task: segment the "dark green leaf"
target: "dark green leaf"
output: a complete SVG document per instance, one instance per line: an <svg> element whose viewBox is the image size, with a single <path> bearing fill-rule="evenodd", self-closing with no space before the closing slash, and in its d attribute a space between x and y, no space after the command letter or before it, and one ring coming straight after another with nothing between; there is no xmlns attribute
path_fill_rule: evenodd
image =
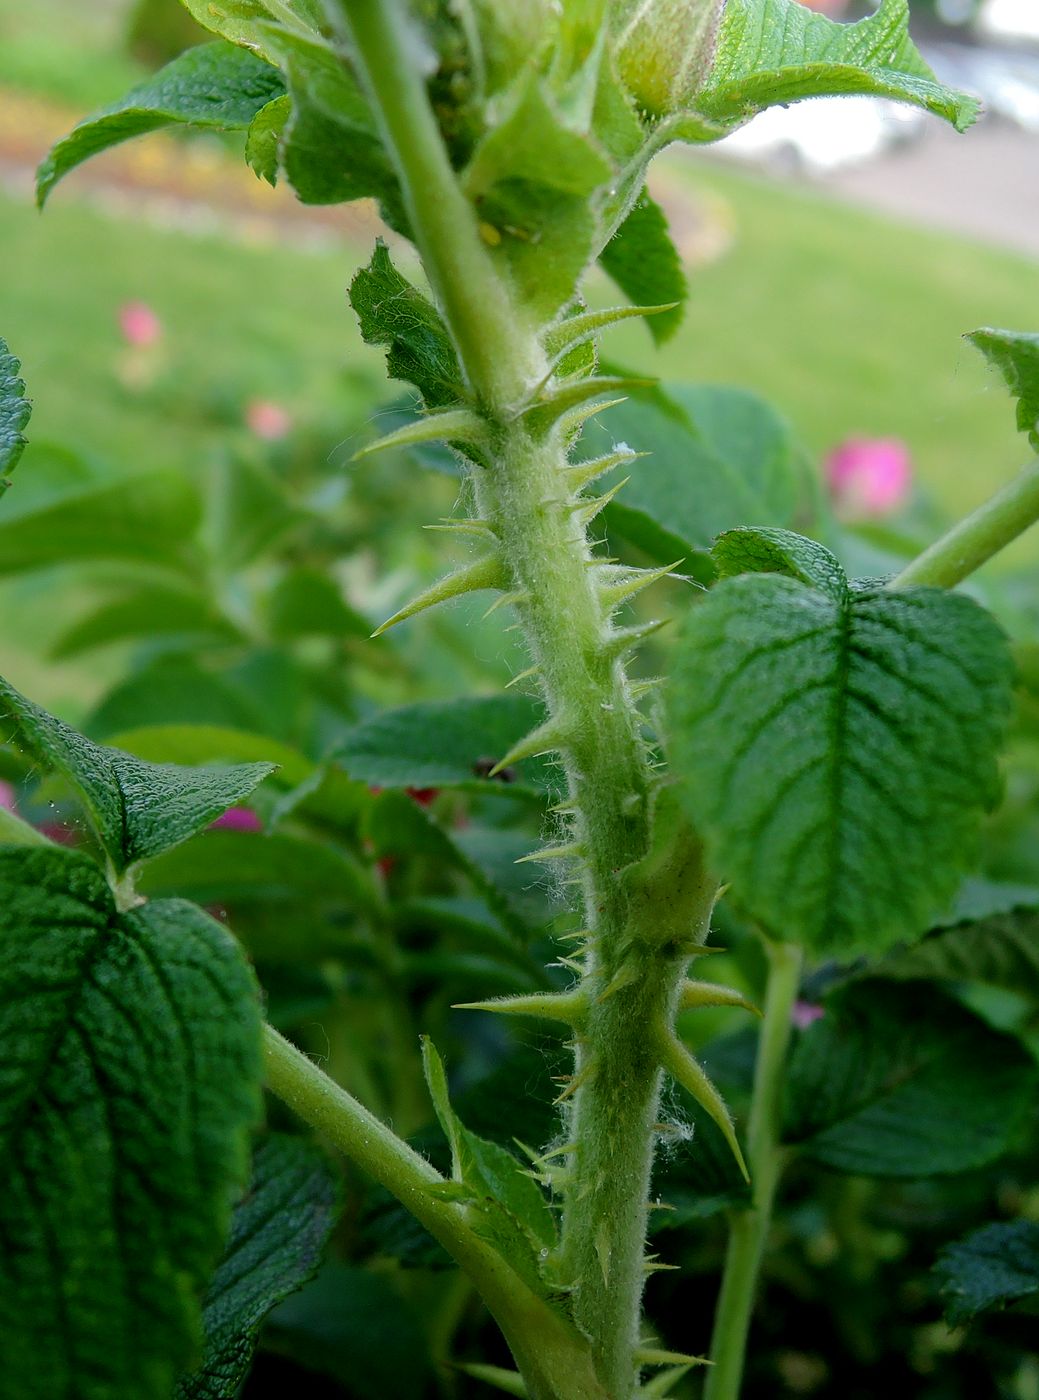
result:
<svg viewBox="0 0 1039 1400"><path fill-rule="evenodd" d="M251 1187L234 1212L228 1246L203 1300L204 1353L201 1368L179 1381L177 1400L234 1400L247 1375L260 1328L268 1312L314 1276L334 1222L337 1192L326 1158L315 1148L299 1138L273 1134L262 1141L255 1154Z"/></svg>
<svg viewBox="0 0 1039 1400"><path fill-rule="evenodd" d="M117 749L101 747L27 700L0 678L0 721L14 726L19 742L40 762L68 779L80 793L95 833L118 874L136 862L159 854L206 827L220 814L253 791L274 769L270 763L188 768L144 762Z"/></svg>
<svg viewBox="0 0 1039 1400"><path fill-rule="evenodd" d="M87 118L53 147L37 174L37 198L41 207L56 183L72 169L95 154L128 139L172 124L234 130L247 129L258 111L285 90L280 72L248 50L226 43L218 42L192 47L120 100Z"/></svg>
<svg viewBox="0 0 1039 1400"><path fill-rule="evenodd" d="M728 0L721 22L714 59L707 81L691 100L696 113L735 125L767 107L816 96L856 93L882 96L926 108L963 130L976 119L979 102L940 84L909 38L907 0L883 0L877 12L853 24L839 24L793 0Z"/></svg>
<svg viewBox="0 0 1039 1400"><path fill-rule="evenodd" d="M202 511L196 493L184 477L174 473L150 473L45 500L36 508L6 513L0 527L0 576L86 560L124 559L185 568L188 562L187 546L197 530ZM17 486L10 500L16 502Z"/></svg>
<svg viewBox="0 0 1039 1400"><path fill-rule="evenodd" d="M0 478L13 471L16 467L26 445L22 430L27 426L31 413L31 404L24 394L25 384L19 377L20 362L9 350L5 341L0 338ZM4 483L0 480L0 494L4 488Z"/></svg>
<svg viewBox="0 0 1039 1400"><path fill-rule="evenodd" d="M673 310L648 317L646 323L655 342L661 344L673 335L681 322L688 288L682 263L670 237L666 216L660 206L645 192L635 204L614 236L606 245L598 258L603 268L634 305L651 306L679 303Z"/></svg>
<svg viewBox="0 0 1039 1400"><path fill-rule="evenodd" d="M719 578L733 577L747 573L773 573L793 578L831 597L835 602L843 604L848 592L848 580L836 557L827 549L815 541L784 530L757 527L732 530L720 535L712 550L712 558Z"/></svg>
<svg viewBox="0 0 1039 1400"><path fill-rule="evenodd" d="M350 302L358 318L365 343L388 346L387 369L390 376L413 384L422 395L427 407L434 408L462 402L465 397L457 356L445 326L434 306L402 277L392 264L386 244L380 238L368 267L358 271L350 285Z"/></svg>
<svg viewBox="0 0 1039 1400"><path fill-rule="evenodd" d="M940 1281L947 1319L954 1327L969 1322L981 1312L1039 1293L1039 1223L1026 1219L987 1225L942 1250L933 1271Z"/></svg>
<svg viewBox="0 0 1039 1400"><path fill-rule="evenodd" d="M260 1014L256 984L235 942L215 923L192 906L170 901L119 914L98 867L84 857L60 850L0 850L0 1078L0 1144L5 1185L0 1211L5 1267L0 1288L0 1322L6 1391L25 1400L133 1400L170 1394L175 1376L195 1361L200 1337L199 1297L217 1261L230 1225L230 1203L246 1180L248 1133L260 1114Z"/></svg>
<svg viewBox="0 0 1039 1400"><path fill-rule="evenodd" d="M110 690L84 726L92 737L107 740L116 733L145 726L186 724L256 731L261 729L269 718L263 700L270 698L250 694L235 682L235 677L203 667L190 656L176 654L157 657Z"/></svg>
<svg viewBox="0 0 1039 1400"><path fill-rule="evenodd" d="M1000 371L1017 403L1017 425L1020 431L1027 433L1032 447L1039 451L1039 335L986 328L973 332L965 337L983 353L988 361Z"/></svg>
<svg viewBox="0 0 1039 1400"><path fill-rule="evenodd" d="M672 760L692 819L707 841L713 865L751 914L779 936L804 941L814 948L882 948L922 932L950 899L973 849L980 814L1000 792L996 758L1009 710L1012 669L1004 635L990 617L965 596L929 589L850 592L840 599L830 571L825 593L792 578L754 573L724 580L689 615L669 693Z"/></svg>
<svg viewBox="0 0 1039 1400"><path fill-rule="evenodd" d="M295 1358L307 1371L318 1371L336 1378L352 1400L386 1400L425 1396L433 1387L427 1342L417 1316L391 1275L332 1263L324 1268L315 1281L283 1303L271 1317L267 1333L271 1349Z"/></svg>
<svg viewBox="0 0 1039 1400"><path fill-rule="evenodd" d="M897 986L878 980L854 983L827 999L825 1015L799 1037L790 1062L785 1137L818 1163L846 1173L892 1178L937 1176L975 1170L997 1159L1010 1147L1035 1097L1037 1065L1014 1038L1002 1035L935 987Z"/></svg>
<svg viewBox="0 0 1039 1400"><path fill-rule="evenodd" d="M893 953L876 968L878 975L898 981L929 979L987 983L1039 1000L1039 908L1035 904L936 932L914 946Z"/></svg>
<svg viewBox="0 0 1039 1400"><path fill-rule="evenodd" d="M352 777L380 787L429 787L478 785L488 791L514 792L544 787L544 765L532 760L521 762L506 782L486 778L490 768L545 718L539 703L523 695L500 695L443 702L425 702L379 713L348 731L334 753Z"/></svg>

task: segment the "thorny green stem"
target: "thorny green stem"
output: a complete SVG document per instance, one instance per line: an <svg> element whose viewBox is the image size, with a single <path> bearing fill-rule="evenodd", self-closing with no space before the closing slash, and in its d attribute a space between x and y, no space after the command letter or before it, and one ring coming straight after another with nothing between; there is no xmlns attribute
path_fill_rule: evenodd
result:
<svg viewBox="0 0 1039 1400"><path fill-rule="evenodd" d="M571 1151L565 1179L559 1278L572 1287L570 1302L576 1324L589 1339L600 1383L612 1400L630 1400L638 1382L637 1352L650 1176L661 1080L657 1032L671 1026L688 943L704 937L715 888L699 869L698 847L689 848L695 873L687 939L664 935L673 898L665 880L633 897L621 873L648 852L653 782L640 735L640 720L618 655L608 649L610 608L565 476L566 443L561 429L530 426L520 412L546 371L545 353L482 245L473 211L457 183L428 100L407 17L399 0L326 0L326 9L352 41L353 56L395 161L416 244L491 438L489 466L472 468L479 512L496 535L555 733L546 746L562 754L573 810L569 838L576 843L589 938L581 983L588 1012L575 1046L575 1069L566 1112ZM529 1389L532 1381L517 1351Z"/></svg>
<svg viewBox="0 0 1039 1400"><path fill-rule="evenodd" d="M748 1332L763 1251L783 1162L780 1140L782 1097L786 1058L792 1027L792 1011L800 980L804 951L796 944L766 942L769 972L762 1030L758 1050L748 1130L748 1163L753 1187L750 1206L733 1214L722 1285L711 1344L712 1366L706 1380L704 1400L738 1400Z"/></svg>
<svg viewBox="0 0 1039 1400"><path fill-rule="evenodd" d="M960 583L1003 549L1039 519L1039 456L1027 464L1015 478L906 566L887 586L893 590L923 585L953 587Z"/></svg>
<svg viewBox="0 0 1039 1400"><path fill-rule="evenodd" d="M437 1193L446 1184L440 1173L269 1025L263 1034L267 1086L292 1109L360 1167L388 1189L445 1248L476 1285L503 1332L525 1376L531 1400L609 1400L593 1375L584 1341L552 1307L526 1287L496 1250L482 1240L469 1225L464 1206Z"/></svg>

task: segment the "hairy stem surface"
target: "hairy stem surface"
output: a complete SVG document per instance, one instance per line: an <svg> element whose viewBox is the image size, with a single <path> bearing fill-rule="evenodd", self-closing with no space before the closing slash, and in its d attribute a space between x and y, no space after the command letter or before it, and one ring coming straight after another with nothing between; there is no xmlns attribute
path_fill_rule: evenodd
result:
<svg viewBox="0 0 1039 1400"><path fill-rule="evenodd" d="M804 952L798 945L767 942L769 974L762 1030L758 1050L748 1132L748 1160L752 1184L751 1207L733 1214L723 1280L712 1339L711 1358L713 1364L707 1377L704 1400L737 1400L742 1377L747 1337L764 1247L782 1167L780 1140L782 1100L786 1058L792 1027L792 1011L798 988Z"/></svg>

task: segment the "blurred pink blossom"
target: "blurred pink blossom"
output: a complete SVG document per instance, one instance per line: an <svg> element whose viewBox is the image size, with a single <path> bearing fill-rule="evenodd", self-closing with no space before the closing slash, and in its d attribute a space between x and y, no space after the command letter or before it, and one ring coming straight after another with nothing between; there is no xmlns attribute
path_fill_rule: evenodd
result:
<svg viewBox="0 0 1039 1400"><path fill-rule="evenodd" d="M267 441L277 441L285 438L292 429L292 420L289 414L281 405L269 400L256 399L249 402L245 411L245 420L248 427L257 437Z"/></svg>
<svg viewBox="0 0 1039 1400"><path fill-rule="evenodd" d="M16 811L15 796L15 792L13 786L4 780L0 780L0 809L4 809L12 812Z"/></svg>
<svg viewBox="0 0 1039 1400"><path fill-rule="evenodd" d="M851 438L840 444L828 456L825 463L825 475L831 498L841 514L851 518L869 518L891 514L907 503L911 491L912 473L909 451L905 444L897 439Z"/></svg>
<svg viewBox="0 0 1039 1400"><path fill-rule="evenodd" d="M162 338L162 324L156 312L146 303L134 300L123 304L119 311L119 325L125 339L130 346L137 348L147 348L156 344Z"/></svg>
<svg viewBox="0 0 1039 1400"><path fill-rule="evenodd" d="M791 1014L792 1023L799 1030L807 1029L813 1023L823 1017L824 1013L823 1007L798 999L794 1004Z"/></svg>
<svg viewBox="0 0 1039 1400"><path fill-rule="evenodd" d="M243 832L259 832L263 830L262 822L256 813L250 808L238 806L227 810L211 824L211 829L222 829Z"/></svg>

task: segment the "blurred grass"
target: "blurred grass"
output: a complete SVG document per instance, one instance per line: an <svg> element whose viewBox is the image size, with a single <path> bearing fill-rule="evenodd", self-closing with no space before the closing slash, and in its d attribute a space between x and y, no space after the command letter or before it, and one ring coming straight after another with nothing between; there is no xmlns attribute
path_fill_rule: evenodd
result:
<svg viewBox="0 0 1039 1400"><path fill-rule="evenodd" d="M142 78L144 71L126 52L124 41L128 7L127 0L0 0L0 79L2 83L88 109L108 103Z"/></svg>

